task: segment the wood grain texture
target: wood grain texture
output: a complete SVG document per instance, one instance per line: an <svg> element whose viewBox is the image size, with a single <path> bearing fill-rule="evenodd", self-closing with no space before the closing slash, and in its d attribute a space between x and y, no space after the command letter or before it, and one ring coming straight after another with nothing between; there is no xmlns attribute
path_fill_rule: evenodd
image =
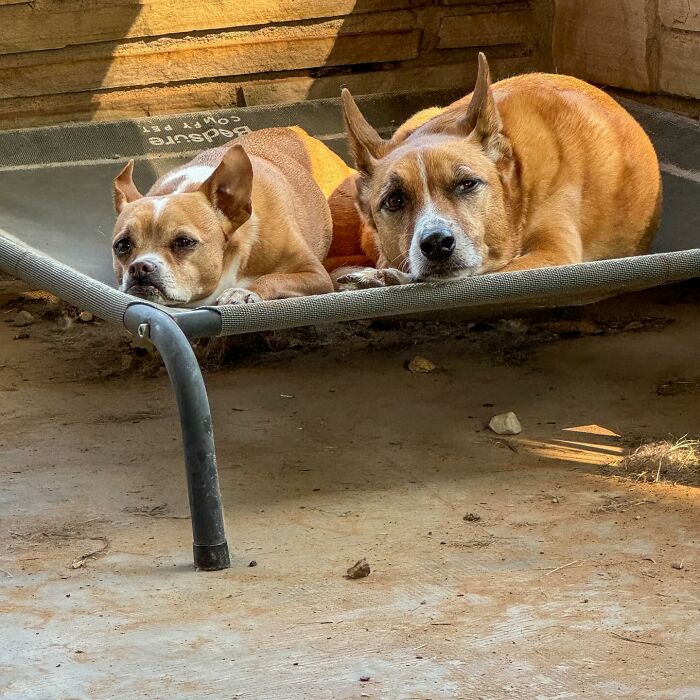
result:
<svg viewBox="0 0 700 700"><path fill-rule="evenodd" d="M358 94L428 87L460 87L472 80L475 51L486 46L494 71L559 70L597 83L650 93L659 92L691 98L700 96L699 66L700 0L554 0L554 19L550 0L258 0L248 3L219 0L198 3L155 0L0 0L0 129L80 119L100 119L206 109L222 105L249 104L332 96L345 84Z"/></svg>
<svg viewBox="0 0 700 700"><path fill-rule="evenodd" d="M660 54L659 87L662 91L685 97L700 99L700 33L692 32L683 32L663 30L661 35Z"/></svg>
<svg viewBox="0 0 700 700"><path fill-rule="evenodd" d="M255 79L228 78L215 81L195 81L176 85L141 87L92 92L0 100L0 129L37 126L72 121L86 121L95 115L102 120L130 117L145 117L161 113L176 113L206 111L212 109L251 105L301 101L310 98L338 97L341 87L347 87L356 95L410 90L414 85L428 85L433 89L462 89L466 92L470 90L475 79L475 61L471 59L454 63L422 66L413 64L393 68L321 77L305 75ZM491 69L495 80L529 70L531 63L530 57L517 57L491 60Z"/></svg>
<svg viewBox="0 0 700 700"><path fill-rule="evenodd" d="M165 83L230 75L241 75L327 66L348 65L367 62L369 56L375 62L406 60L417 57L420 35L409 12L375 14L369 23L360 16L346 22L337 20L306 26L277 27L248 31L225 31L193 37L170 37L147 41L132 41L114 47L110 44L91 44L65 49L0 56L0 98L4 98Z"/></svg>
<svg viewBox="0 0 700 700"><path fill-rule="evenodd" d="M574 75L593 82L643 91L649 91L652 87L647 62L647 41L650 31L644 0L585 0L555 0L555 18L552 45L554 65L557 72Z"/></svg>
<svg viewBox="0 0 700 700"><path fill-rule="evenodd" d="M526 7L531 4L530 0L523 0L519 3L512 0L509 2L503 2L503 0L440 0L440 4L447 7L460 6L469 6L474 8L474 11L482 11L490 6L493 7L500 7L516 5L517 4Z"/></svg>
<svg viewBox="0 0 700 700"><path fill-rule="evenodd" d="M477 47L489 47L495 73L510 67L506 74L548 66L549 28L542 10L550 0L259 0L249 3L216 0L200 3L177 3L172 0L0 0L0 36L0 128L30 126L79 119L100 119L208 109L213 107L295 100L336 95L343 84L359 94L425 88L467 87L473 78Z"/></svg>
<svg viewBox="0 0 700 700"><path fill-rule="evenodd" d="M662 24L668 28L689 31L700 32L700 0L659 0L659 16Z"/></svg>
<svg viewBox="0 0 700 700"><path fill-rule="evenodd" d="M413 4L408 0L268 0L256 0L252 2L233 2L229 0L209 0L205 2L174 2L170 0L81 0L37 0L31 3L24 2L0 7L0 26L12 28L0 34L0 53L7 53L53 49L83 44L160 36L220 29L231 29L345 16L410 8Z"/></svg>
<svg viewBox="0 0 700 700"><path fill-rule="evenodd" d="M532 14L528 11L512 12L482 13L449 16L440 21L438 48L456 48L463 47L526 43L533 34Z"/></svg>

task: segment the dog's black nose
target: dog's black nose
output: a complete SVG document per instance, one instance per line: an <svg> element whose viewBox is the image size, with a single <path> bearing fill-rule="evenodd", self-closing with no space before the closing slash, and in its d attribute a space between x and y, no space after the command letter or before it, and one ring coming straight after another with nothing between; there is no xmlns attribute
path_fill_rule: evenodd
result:
<svg viewBox="0 0 700 700"><path fill-rule="evenodd" d="M132 262L128 269L129 275L135 278L141 278L147 276L155 271L155 264L147 260L145 260Z"/></svg>
<svg viewBox="0 0 700 700"><path fill-rule="evenodd" d="M424 256L431 261L441 261L447 259L451 254L455 247L455 237L447 231L441 230L435 230L427 233L422 236L420 242L420 248Z"/></svg>

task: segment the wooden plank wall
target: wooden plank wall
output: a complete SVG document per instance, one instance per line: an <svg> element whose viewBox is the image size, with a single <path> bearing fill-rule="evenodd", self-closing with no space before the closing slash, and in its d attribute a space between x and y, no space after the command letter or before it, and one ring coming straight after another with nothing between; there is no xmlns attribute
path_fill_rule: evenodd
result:
<svg viewBox="0 0 700 700"><path fill-rule="evenodd" d="M342 84L359 93L432 88L471 88L475 76L476 52L485 46L496 78L550 66L551 0L227 0L179 2L169 0L0 0L0 124L0 128L34 126L73 120L106 119L296 100L337 95Z"/></svg>
<svg viewBox="0 0 700 700"><path fill-rule="evenodd" d="M596 83L648 93L657 93L700 99L700 0L556 0L553 33L553 57L555 68L560 72L573 74Z"/></svg>

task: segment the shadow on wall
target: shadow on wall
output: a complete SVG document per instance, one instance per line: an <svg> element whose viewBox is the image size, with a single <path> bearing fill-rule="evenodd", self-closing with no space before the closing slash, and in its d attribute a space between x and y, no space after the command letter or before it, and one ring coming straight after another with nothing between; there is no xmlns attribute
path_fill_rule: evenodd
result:
<svg viewBox="0 0 700 700"><path fill-rule="evenodd" d="M411 1L381 3L374 0L356 0L348 10L348 14L337 22L337 35L330 43L328 52L322 65L311 69L303 97L309 99L339 96L342 87L346 87L356 94L382 93L424 88L409 79L415 76L415 69L406 68L418 58L425 31L422 11L411 9Z"/></svg>
<svg viewBox="0 0 700 700"><path fill-rule="evenodd" d="M477 51L486 49L495 79L543 67L549 47L550 0L511 0L497 4L474 0L269 0L246 4L219 0L207 3L176 3L171 0L36 0L30 3L1 0L0 24L11 29L0 36L0 128L43 125L51 123L204 111L216 108L295 102L309 98L336 97L344 84L356 94L434 89L467 92L475 79Z"/></svg>
<svg viewBox="0 0 700 700"><path fill-rule="evenodd" d="M48 122L69 121L79 114L81 119L88 120L101 108L100 98L94 92L115 81L110 80L115 54L126 39L139 33L134 31L142 11L141 4L136 2L117 3L94 0L78 3L70 1L38 0L34 2L0 3L0 25L6 29L0 34L0 128L31 125ZM138 57L132 49L130 72L138 73Z"/></svg>
<svg viewBox="0 0 700 700"><path fill-rule="evenodd" d="M551 27L553 8L550 0L533 0L526 2L485 3L472 0L437 0L382 2L374 0L357 0L339 28L337 37L322 67L311 71L313 78L303 98L319 98L339 95L341 87L347 87L356 95L379 93L434 90L451 91L460 96L470 92L476 79L478 52L484 50L488 56L494 80L533 70L548 70L551 65Z"/></svg>
<svg viewBox="0 0 700 700"><path fill-rule="evenodd" d="M336 97L344 85L356 95L427 90L453 91L461 95L471 90L476 76L478 50L487 51L495 80L529 70L549 68L550 62L551 2L547 0L524 2L485 3L474 0L335 0L314 4L314 10L292 23L276 22L269 27L270 36L278 32L277 50L284 55L284 62L271 60L268 71L252 75L241 75L235 102L239 106L301 101L305 99Z"/></svg>

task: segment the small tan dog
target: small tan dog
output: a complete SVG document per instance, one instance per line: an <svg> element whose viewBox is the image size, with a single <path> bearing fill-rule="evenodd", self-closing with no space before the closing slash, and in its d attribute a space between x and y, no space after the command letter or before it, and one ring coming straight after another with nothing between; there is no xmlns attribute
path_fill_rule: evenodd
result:
<svg viewBox="0 0 700 700"><path fill-rule="evenodd" d="M377 268L339 269L334 274L338 289L353 289L414 281L456 279L497 271L511 271L640 254L647 250L660 216L661 191L658 161L651 142L637 122L611 98L593 86L571 77L542 74L521 75L491 85L486 57L481 53L475 92L443 109L435 108L418 113L401 126L391 140L383 140L364 119L347 89L342 93L349 140L360 174L357 184L358 207L367 227L374 233Z"/></svg>
<svg viewBox="0 0 700 700"><path fill-rule="evenodd" d="M329 249L333 225L327 200L352 171L327 147L297 127L265 129L247 134L221 147L202 152L195 159L161 177L143 197L132 182L133 160L128 163L114 181L114 199L117 216L112 245L115 274L122 291L162 304L187 307L212 304L234 304L332 292L332 282L322 263Z"/></svg>

